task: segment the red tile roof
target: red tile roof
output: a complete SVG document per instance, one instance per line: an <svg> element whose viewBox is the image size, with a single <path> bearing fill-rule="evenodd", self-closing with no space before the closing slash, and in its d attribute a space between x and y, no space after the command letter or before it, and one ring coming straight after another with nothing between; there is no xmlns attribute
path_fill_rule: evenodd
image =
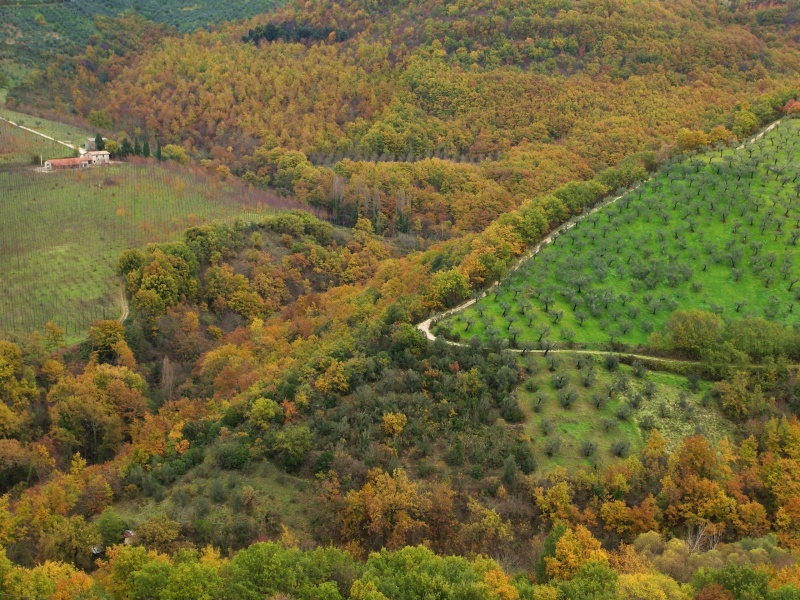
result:
<svg viewBox="0 0 800 600"><path fill-rule="evenodd" d="M53 166L67 166L80 165L89 162L87 159L80 157L75 158L55 159L50 159L48 162Z"/></svg>

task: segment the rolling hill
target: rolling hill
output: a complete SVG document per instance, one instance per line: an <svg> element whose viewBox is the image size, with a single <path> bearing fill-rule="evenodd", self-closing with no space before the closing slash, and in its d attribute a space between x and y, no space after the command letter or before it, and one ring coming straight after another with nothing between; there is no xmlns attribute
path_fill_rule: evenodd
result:
<svg viewBox="0 0 800 600"><path fill-rule="evenodd" d="M153 0L116 0L108 1L94 0L42 2L38 1L13 2L4 0L0 4L0 39L6 40L0 51L0 69L16 80L24 78L27 70L44 68L59 55L70 54L84 47L101 31L103 24L119 16L134 13L151 22L165 25L176 31L189 32L213 26L225 21L250 18L273 9L279 3L268 0L244 0L234 3L222 3L205 0L197 1L180 0L166 3Z"/></svg>
<svg viewBox="0 0 800 600"><path fill-rule="evenodd" d="M198 158L216 161L256 184L271 187L325 209L369 216L376 227L393 227L398 216L420 222L426 237L438 237L480 230L501 213L573 179L586 179L637 152L651 152L654 160L668 156L681 128L711 132L720 140L745 137L779 116L783 105L796 94L800 49L792 32L797 9L792 3L769 9L780 17L766 19L761 8L705 0L622 2L500 2L490 16L482 2L463 2L447 6L423 2L379 3L354 0L342 3L292 3L275 13L211 32L163 38L160 43L132 48L125 56L108 58L97 45L52 69L34 84L13 91L9 100L22 110L68 107L84 117L102 110L116 131L142 130L166 142L182 144ZM445 182L439 173L408 177L408 164L439 157L473 169ZM485 212L479 219L461 217L477 205Z"/></svg>
<svg viewBox="0 0 800 600"><path fill-rule="evenodd" d="M462 340L472 335L509 337L515 345L535 345L548 341L596 348L618 343L631 347L646 346L652 333L665 334L665 326L674 311L696 309L716 313L726 320L755 317L791 325L799 322L797 272L800 208L796 181L800 175L800 126L797 120L786 120L752 144L696 154L670 163L648 181L627 192L611 204L581 220L538 254L525 262L485 298L442 324L451 335Z"/></svg>
<svg viewBox="0 0 800 600"><path fill-rule="evenodd" d="M71 150L0 122L0 187L3 191L0 207L0 334L24 336L51 320L66 330L66 339L71 342L82 340L88 327L94 320L119 317L123 311L121 284L115 273L116 257L127 247L172 239L188 227L216 220L230 222L237 218L254 219L281 207L290 208L297 205L259 190L253 190L237 181L226 182L203 170L148 162L125 164L76 172L34 173L30 158L42 154L46 157L71 156Z"/></svg>

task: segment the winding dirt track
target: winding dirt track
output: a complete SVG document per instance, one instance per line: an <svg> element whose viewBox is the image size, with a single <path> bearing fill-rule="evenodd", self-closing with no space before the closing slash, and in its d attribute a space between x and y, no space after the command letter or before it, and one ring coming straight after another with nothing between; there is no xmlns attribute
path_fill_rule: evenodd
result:
<svg viewBox="0 0 800 600"><path fill-rule="evenodd" d="M560 236L583 220L619 200L623 196L617 196L599 204L588 211L574 217L554 230L533 247L516 262L510 269L506 277L518 269L528 260L538 254L548 245L552 243ZM551 349L549 350L526 350L532 354L565 353L574 353L598 355L607 355L612 354L625 358L646 360L664 363L701 364L695 361L660 357L631 353L596 350L568 349ZM429 341L436 341L437 337L430 331L433 322L464 310L492 292L501 282L497 281L475 298L466 301L442 313L437 314L416 325L416 328L423 332ZM782 120L777 120L756 135L750 138L735 149L739 150L760 139L767 133L775 128L780 124ZM449 345L466 347L468 344L444 340ZM514 352L523 353L522 349L508 349Z"/></svg>
<svg viewBox="0 0 800 600"><path fill-rule="evenodd" d="M47 135L16 123L0 116L0 121L4 122L46 139L80 152L81 154L86 153L84 149L69 143L59 140ZM124 323L127 319L129 315L129 306L125 292L124 284L120 284L120 297L121 315L118 319L120 323Z"/></svg>
<svg viewBox="0 0 800 600"><path fill-rule="evenodd" d="M0 121L4 122L41 137L67 147L73 150L76 150L82 154L86 151L83 149L70 143L59 140L47 135L27 127L18 124L6 118L0 117Z"/></svg>
<svg viewBox="0 0 800 600"><path fill-rule="evenodd" d="M125 292L125 288L124 284L120 284L120 303L122 312L120 318L118 319L120 323L124 323L127 319L129 315L129 306Z"/></svg>

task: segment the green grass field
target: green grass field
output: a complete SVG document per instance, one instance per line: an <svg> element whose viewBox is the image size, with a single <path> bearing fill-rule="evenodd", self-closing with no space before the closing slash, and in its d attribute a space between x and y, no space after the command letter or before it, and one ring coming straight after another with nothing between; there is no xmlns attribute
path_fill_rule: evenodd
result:
<svg viewBox="0 0 800 600"><path fill-rule="evenodd" d="M49 136L57 140L66 142L78 146L83 145L88 137L94 138L97 133L75 126L73 126L46 119L33 116L7 109L3 105L4 98L0 98L0 117L12 121L17 124L30 128ZM4 128L9 126L4 123L0 123ZM47 142L44 138L40 138L42 141ZM62 146L65 150L70 151Z"/></svg>
<svg viewBox="0 0 800 600"><path fill-rule="evenodd" d="M0 122L0 166L23 165L32 165L34 157L38 163L40 157L44 160L51 158L60 158L73 156L74 151L62 145L32 134L3 122Z"/></svg>
<svg viewBox="0 0 800 600"><path fill-rule="evenodd" d="M66 330L68 341L80 341L93 319L121 317L121 285L113 272L117 257L124 248L175 238L188 227L216 220L231 222L236 218L253 219L280 207L280 201L264 192L246 187L238 181L222 182L210 176L204 170L141 162L69 172L37 173L26 163L0 160L0 336L21 335L40 328L51 319ZM24 132L6 126L0 129L0 158L3 148L15 147L1 134L17 136ZM19 152L24 159L29 150Z"/></svg>
<svg viewBox="0 0 800 600"><path fill-rule="evenodd" d="M610 371L600 358L560 353L546 357L529 355L520 359L531 374L527 381L516 391L519 404L525 417L522 428L534 443L538 462L548 470L557 466L568 468L612 461L638 451L643 447L652 428L657 428L672 448L684 437L702 433L714 442L732 434L732 426L707 398L708 382L698 382L698 387L693 391L685 377L664 373L648 372L620 364ZM591 442L594 446L590 454L585 442Z"/></svg>
<svg viewBox="0 0 800 600"><path fill-rule="evenodd" d="M800 323L800 270L797 245L800 240L800 120L786 120L761 139L741 149L723 149L684 158L664 167L653 179L583 221L522 266L475 305L443 321L438 327L453 339L494 336L511 340L512 346L535 345L545 341L602 347L612 341L631 346L645 345L652 331L661 331L673 310L694 308L720 313L725 319L753 315L792 324Z"/></svg>

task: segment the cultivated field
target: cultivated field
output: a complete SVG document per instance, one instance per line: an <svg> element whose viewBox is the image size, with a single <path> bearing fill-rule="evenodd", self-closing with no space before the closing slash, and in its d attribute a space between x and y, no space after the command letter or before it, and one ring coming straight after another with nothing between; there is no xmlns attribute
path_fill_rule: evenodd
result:
<svg viewBox="0 0 800 600"><path fill-rule="evenodd" d="M605 463L641 450L653 428L657 428L670 446L675 446L682 438L700 433L715 441L731 435L732 424L719 411L708 393L709 383L697 381L693 385L684 377L665 373L649 372L638 364L633 367L620 364L614 355L603 357L566 354L551 354L545 357L530 354L520 358L521 363L531 377L516 391L520 413L504 415L506 419L522 421L524 431L534 443L539 463L548 467L560 466L569 468L584 464Z"/></svg>
<svg viewBox="0 0 800 600"><path fill-rule="evenodd" d="M553 342L599 347L615 342L630 346L645 345L651 333L661 331L673 310L694 308L718 313L729 319L750 315L791 324L800 323L800 266L797 261L800 226L800 120L786 120L762 138L740 149L723 148L684 158L665 167L656 177L575 226L512 274L476 304L443 321L438 328L454 339L500 337L519 347Z"/></svg>
<svg viewBox="0 0 800 600"><path fill-rule="evenodd" d="M187 227L215 220L232 222L236 218L251 219L290 204L264 192L246 187L237 181L222 182L202 170L148 162L49 174L37 173L23 162L9 159L0 163L0 336L22 334L41 327L51 320L66 329L68 341L80 340L93 319L118 318L122 311L120 284L113 271L117 256L125 248L175 238ZM31 152L29 146L17 153L2 151L15 148L14 141L21 134L26 143L37 144L17 129L5 127L0 130L0 156L27 158Z"/></svg>

